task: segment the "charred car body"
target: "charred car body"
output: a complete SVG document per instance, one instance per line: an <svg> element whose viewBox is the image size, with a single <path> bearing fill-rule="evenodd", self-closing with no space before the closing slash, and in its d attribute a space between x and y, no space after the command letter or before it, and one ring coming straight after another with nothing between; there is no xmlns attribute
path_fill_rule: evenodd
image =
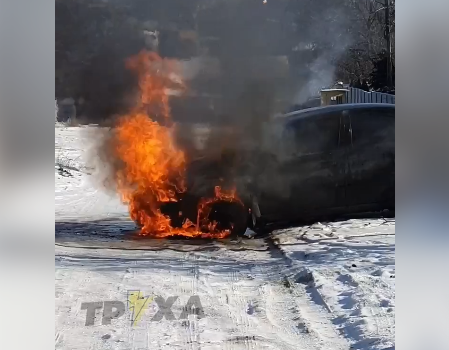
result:
<svg viewBox="0 0 449 350"><path fill-rule="evenodd" d="M395 203L395 106L390 104L345 104L302 110L277 117L263 125L256 143L250 140L249 144L231 142L214 154L208 149L208 156L192 158L188 166L188 190L180 204L187 216L196 216L195 204L200 197L210 196L217 183L225 187L235 186L242 203L217 203L211 215L216 215L217 221L230 223L235 233L240 234L249 226L260 228L267 224L280 224L307 223L330 220L362 213L382 211L387 210L394 213Z"/></svg>

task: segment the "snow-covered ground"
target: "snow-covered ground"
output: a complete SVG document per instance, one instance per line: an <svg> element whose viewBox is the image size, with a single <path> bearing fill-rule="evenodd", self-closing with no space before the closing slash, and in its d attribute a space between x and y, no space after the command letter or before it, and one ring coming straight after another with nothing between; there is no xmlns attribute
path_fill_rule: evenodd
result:
<svg viewBox="0 0 449 350"><path fill-rule="evenodd" d="M56 133L55 174L56 233L55 246L55 349L305 349L394 349L395 319L395 224L393 220L355 220L290 229L274 232L271 239L254 239L242 244L229 242L196 244L178 240L130 240L128 234L134 227L127 214L127 210L116 197L104 192L93 174L97 171L87 164L92 127L68 128L56 126ZM151 320L158 310L156 302L151 302L138 323L132 326L129 310L108 325L101 325L102 312L98 311L94 326L85 326L86 312L80 305L87 302L121 301L126 304L129 291L140 291L146 296L159 295L163 297L179 296L172 309L176 319L190 296L198 296L204 311L203 319L192 315L186 320Z"/></svg>

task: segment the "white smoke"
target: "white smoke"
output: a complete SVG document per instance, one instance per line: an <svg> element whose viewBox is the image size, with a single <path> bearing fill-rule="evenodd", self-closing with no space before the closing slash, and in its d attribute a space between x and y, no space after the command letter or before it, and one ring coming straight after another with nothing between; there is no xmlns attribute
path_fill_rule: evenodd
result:
<svg viewBox="0 0 449 350"><path fill-rule="evenodd" d="M308 99L319 96L320 90L324 88L328 88L334 84L336 77L335 75L338 61L347 51L352 42L352 38L348 32L348 27L350 20L345 12L340 8L331 8L320 14L319 18L309 31L310 37L306 38L293 49L301 52L305 55L318 49L321 49L320 55L307 65L306 71L307 79L298 88L298 92L294 97L293 104L299 104L306 102ZM322 48L314 43L319 42Z"/></svg>

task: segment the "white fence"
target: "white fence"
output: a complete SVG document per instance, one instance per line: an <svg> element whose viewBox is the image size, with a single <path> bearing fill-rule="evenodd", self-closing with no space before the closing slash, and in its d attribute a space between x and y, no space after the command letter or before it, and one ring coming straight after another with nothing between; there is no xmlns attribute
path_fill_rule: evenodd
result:
<svg viewBox="0 0 449 350"><path fill-rule="evenodd" d="M347 93L346 91L346 103L382 103L395 104L395 95L385 93L373 92L367 92L363 90L356 88L351 87Z"/></svg>

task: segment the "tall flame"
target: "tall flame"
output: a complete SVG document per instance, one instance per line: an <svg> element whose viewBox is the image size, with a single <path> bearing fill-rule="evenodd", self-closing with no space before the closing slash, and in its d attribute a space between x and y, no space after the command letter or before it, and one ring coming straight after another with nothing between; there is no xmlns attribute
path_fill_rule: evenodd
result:
<svg viewBox="0 0 449 350"><path fill-rule="evenodd" d="M169 216L162 214L161 207L164 203L179 201L179 195L187 191L185 179L186 167L186 160L184 152L176 146L173 137L173 125L171 121L168 101L170 91L184 89L184 85L175 74L177 68L174 62L163 59L154 53L143 51L126 62L128 68L137 73L139 77L140 96L133 110L119 119L113 134L114 155L122 162L115 175L118 190L124 203L128 204L130 216L141 228L140 234L156 237L165 237L177 235L197 237L223 238L230 234L230 230L217 230L217 222L209 222L210 206L219 201L241 203L234 191L225 192L219 186L215 186L215 196L211 198L202 198L199 203L197 219L195 223L188 219L184 220L182 227L173 227Z"/></svg>

